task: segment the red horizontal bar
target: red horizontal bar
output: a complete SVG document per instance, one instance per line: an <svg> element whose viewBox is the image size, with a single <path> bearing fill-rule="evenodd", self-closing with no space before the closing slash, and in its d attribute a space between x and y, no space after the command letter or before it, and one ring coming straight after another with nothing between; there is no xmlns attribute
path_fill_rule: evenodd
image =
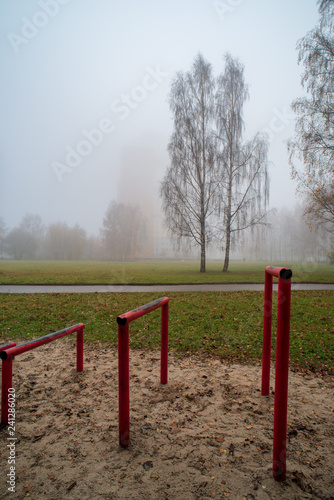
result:
<svg viewBox="0 0 334 500"><path fill-rule="evenodd" d="M16 344L15 342L14 342L10 342L12 343L5 344L1 346L0 347L0 352L10 348L17 345Z"/></svg>
<svg viewBox="0 0 334 500"><path fill-rule="evenodd" d="M62 337L78 331L84 328L84 324L80 323L71 327L55 332L49 334L44 336L24 343L14 347L12 347L4 351L0 352L0 358L3 360L9 359L17 355L35 348L41 345L45 344Z"/></svg>
<svg viewBox="0 0 334 500"><path fill-rule="evenodd" d="M291 279L292 275L292 273L291 269L284 267L267 266L265 269L265 272L278 278L280 278L286 280Z"/></svg>
<svg viewBox="0 0 334 500"><path fill-rule="evenodd" d="M163 297L152 302L144 305L136 309L132 310L117 317L117 323L120 325L124 325L150 312L158 308L163 306L169 302L169 297Z"/></svg>

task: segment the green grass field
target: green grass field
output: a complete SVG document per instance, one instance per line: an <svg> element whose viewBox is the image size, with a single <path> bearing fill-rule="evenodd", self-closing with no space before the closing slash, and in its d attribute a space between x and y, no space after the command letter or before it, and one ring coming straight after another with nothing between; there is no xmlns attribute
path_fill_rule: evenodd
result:
<svg viewBox="0 0 334 500"><path fill-rule="evenodd" d="M125 283L129 284L140 283L150 284L157 283L194 283L255 282L264 282L264 270L266 265L272 265L272 262L255 263L239 262L231 262L228 273L222 273L222 262L207 262L207 273L199 273L199 262L191 261L157 261L119 262L97 262L91 261L87 262L49 261L0 261L0 284L114 284ZM293 270L293 282L315 282L334 283L334 266L325 264L303 263L293 263L286 262L273 264L289 267Z"/></svg>
<svg viewBox="0 0 334 500"><path fill-rule="evenodd" d="M170 301L169 347L178 353L196 352L203 355L214 355L231 362L261 364L262 351L263 292L178 292L168 294ZM74 294L0 294L0 344L8 340L26 339L35 338L80 322L85 323L85 343L86 354L96 342L117 346L117 331L116 316L158 298L160 293L112 293ZM292 291L290 351L290 367L297 369L305 369L325 373L334 373L334 339L333 335L334 315L334 291ZM130 324L130 347L143 349L158 348L160 341L160 311L157 310ZM274 312L276 312L277 293L274 293ZM273 335L273 352L274 353L275 336Z"/></svg>

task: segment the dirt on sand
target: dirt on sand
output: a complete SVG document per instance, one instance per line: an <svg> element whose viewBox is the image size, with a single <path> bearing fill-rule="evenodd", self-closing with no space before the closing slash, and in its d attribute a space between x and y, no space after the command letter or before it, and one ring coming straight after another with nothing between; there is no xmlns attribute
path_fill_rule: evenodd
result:
<svg viewBox="0 0 334 500"><path fill-rule="evenodd" d="M130 351L130 446L126 451L118 446L118 394L117 351L112 348L85 346L84 372L77 373L75 367L75 344L66 338L17 356L13 364L13 383L16 393L15 493L8 491L8 428L2 428L0 434L0 497L14 499L83 500L87 499L190 500L211 498L236 500L249 499L334 499L334 380L330 377L324 378L293 373L289 374L288 434L287 447L287 480L281 484L272 479L273 414L274 396L263 397L260 392L261 366L228 365L215 358L169 356L169 385L159 385L160 360L158 351Z"/></svg>

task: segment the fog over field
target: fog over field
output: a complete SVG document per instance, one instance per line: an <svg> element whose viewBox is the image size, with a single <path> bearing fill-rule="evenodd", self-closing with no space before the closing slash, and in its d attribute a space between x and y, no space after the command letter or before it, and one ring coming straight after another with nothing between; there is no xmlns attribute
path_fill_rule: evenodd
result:
<svg viewBox="0 0 334 500"><path fill-rule="evenodd" d="M285 140L293 134L294 118L290 108L291 101L302 94L300 82L301 69L297 63L296 42L314 26L318 18L316 0L301 0L276 2L236 0L208 0L156 2L152 0L119 2L103 0L96 2L85 0L11 0L0 5L1 72L0 91L2 112L0 119L0 213L9 228L18 225L25 213L39 214L46 224L63 221L70 225L80 224L89 234L98 234L104 214L111 200L134 202L157 209L159 185L169 161L166 149L172 130L172 119L167 100L171 82L177 71L188 71L199 50L212 65L217 74L223 70L223 55L228 51L245 65L245 80L250 86L250 98L245 107L246 137L266 128L270 138L271 181L270 202L273 207L293 207L295 203L295 187L290 178Z"/></svg>

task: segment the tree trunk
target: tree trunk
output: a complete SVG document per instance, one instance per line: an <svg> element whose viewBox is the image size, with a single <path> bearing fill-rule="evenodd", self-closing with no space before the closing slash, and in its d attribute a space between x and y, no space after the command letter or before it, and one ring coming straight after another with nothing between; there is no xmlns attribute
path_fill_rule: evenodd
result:
<svg viewBox="0 0 334 500"><path fill-rule="evenodd" d="M205 250L205 246L201 245L201 261L200 272L206 272L206 263Z"/></svg>
<svg viewBox="0 0 334 500"><path fill-rule="evenodd" d="M201 257L200 272L206 272L206 247L205 228L205 222L202 218L201 225Z"/></svg>
<svg viewBox="0 0 334 500"><path fill-rule="evenodd" d="M232 173L233 165L231 159L230 160L229 185L228 188L228 202L227 206L228 214L227 212L226 231L226 241L225 254L223 272L227 272L229 265L230 244L231 242L231 221L232 213L231 215L232 207ZM232 158L232 150L230 153L230 158Z"/></svg>
<svg viewBox="0 0 334 500"><path fill-rule="evenodd" d="M230 226L226 231L226 241L225 254L224 263L223 272L225 272L228 270L229 264L230 243ZM230 223L226 224L229 225L229 224Z"/></svg>

